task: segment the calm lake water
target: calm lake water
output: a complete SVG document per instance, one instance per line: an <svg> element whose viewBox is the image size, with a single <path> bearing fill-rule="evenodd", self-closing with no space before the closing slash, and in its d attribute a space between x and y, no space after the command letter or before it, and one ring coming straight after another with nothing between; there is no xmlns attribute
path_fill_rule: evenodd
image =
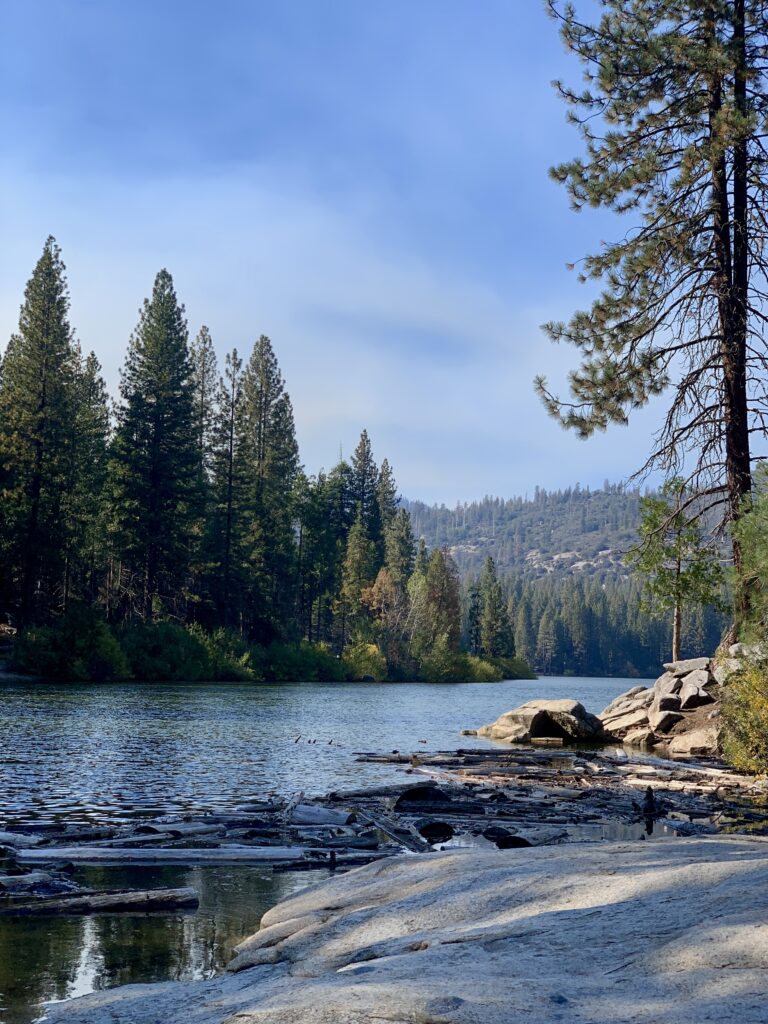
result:
<svg viewBox="0 0 768 1024"><path fill-rule="evenodd" d="M352 684L68 686L7 684L0 686L0 826L57 820L70 823L121 822L162 813L223 809L273 793L283 796L303 790L307 795L408 778L393 766L356 764L355 751L431 750L495 746L487 740L460 736L460 730L485 724L520 703L539 697L574 697L595 713L637 680L550 677L532 681L508 681L492 684ZM100 916L83 919L0 919L0 1024L26 1024L39 1016L41 1003L126 983L207 977L229 960L233 944L256 928L263 913L281 899L324 876L323 872L276 874L266 867L146 868L81 868L78 881L102 888L192 885L201 894L197 913L166 916Z"/></svg>

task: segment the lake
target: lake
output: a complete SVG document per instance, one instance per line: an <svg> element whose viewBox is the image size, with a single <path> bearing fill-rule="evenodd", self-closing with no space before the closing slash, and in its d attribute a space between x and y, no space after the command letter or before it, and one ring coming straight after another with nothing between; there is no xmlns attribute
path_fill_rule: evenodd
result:
<svg viewBox="0 0 768 1024"><path fill-rule="evenodd" d="M118 685L0 684L0 827L55 820L70 823L117 823L160 814L225 809L269 794L290 795L301 790L309 795L408 778L394 766L356 763L355 751L432 750L495 746L489 741L460 735L461 729L479 727L521 703L539 697L574 697L595 713L638 680L551 677L484 684L443 684ZM202 900L196 914L164 916L103 916L81 919L0 919L0 1024L26 1024L38 1016L41 1003L123 983L207 977L230 959L233 944L256 928L264 911L293 892L325 876L323 871L279 875L264 867L152 868L81 868L76 877L85 884L106 888L192 885Z"/></svg>

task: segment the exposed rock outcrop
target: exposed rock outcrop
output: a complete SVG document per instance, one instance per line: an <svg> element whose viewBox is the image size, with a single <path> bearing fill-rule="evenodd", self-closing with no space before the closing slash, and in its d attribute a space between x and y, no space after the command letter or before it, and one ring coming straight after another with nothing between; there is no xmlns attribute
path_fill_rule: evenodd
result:
<svg viewBox="0 0 768 1024"><path fill-rule="evenodd" d="M584 1021L644 1024L694 1024L711 1019L727 1024L761 1024L765 1019L765 976L768 965L766 894L768 887L768 844L748 839L718 837L657 843L596 843L505 851L436 853L381 862L306 889L264 914L261 931L240 945L229 972L207 980L126 986L47 1006L49 1024L287 1024L362 1024L373 1021L449 1024L504 1024L519 1019L531 1024Z"/></svg>
<svg viewBox="0 0 768 1024"><path fill-rule="evenodd" d="M717 755L720 749L719 704L722 682L741 666L741 660L731 656L727 671L723 671L722 664L706 657L665 663L665 670L652 687L635 687L615 699L598 716L606 733L628 745L665 748L663 752L676 756Z"/></svg>
<svg viewBox="0 0 768 1024"><path fill-rule="evenodd" d="M597 717L586 711L582 704L574 700L563 699L559 700L533 700L500 716L496 721L477 730L477 735L513 743L526 743L532 740L548 738L574 742L603 738L603 727Z"/></svg>

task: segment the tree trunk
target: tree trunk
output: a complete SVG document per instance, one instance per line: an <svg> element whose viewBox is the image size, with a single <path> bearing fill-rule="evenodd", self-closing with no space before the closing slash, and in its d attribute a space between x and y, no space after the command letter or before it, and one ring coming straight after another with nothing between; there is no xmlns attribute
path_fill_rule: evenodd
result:
<svg viewBox="0 0 768 1024"><path fill-rule="evenodd" d="M672 661L679 661L681 656L681 625L682 615L681 604L678 598L675 603L673 615L672 648Z"/></svg>
<svg viewBox="0 0 768 1024"><path fill-rule="evenodd" d="M713 228L723 387L724 431L726 484L730 521L736 522L744 512L744 499L752 490L746 373L747 342L748 235L747 222L747 163L746 140L734 146L732 174L733 206L731 211L728 190L728 170L725 152L720 150L712 165ZM736 54L734 97L738 107L745 109L746 100L744 28L744 0L736 0L733 17L733 37ZM733 539L733 556L736 573L735 612L737 623L743 621L749 610L749 595L743 580L741 549L738 540ZM709 110L710 136L717 150L718 120L722 110L722 78L717 73L711 81Z"/></svg>

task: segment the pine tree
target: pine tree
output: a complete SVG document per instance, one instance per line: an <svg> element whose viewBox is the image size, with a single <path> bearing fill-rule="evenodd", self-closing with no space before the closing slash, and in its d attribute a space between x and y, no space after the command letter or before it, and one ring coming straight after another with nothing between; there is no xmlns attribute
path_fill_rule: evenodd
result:
<svg viewBox="0 0 768 1024"><path fill-rule="evenodd" d="M641 503L640 542L630 551L629 561L642 578L649 604L672 611L672 660L680 660L682 641L682 612L686 605L716 604L722 588L722 575L716 553L706 546L700 528L686 516L687 496L684 481L678 477L666 482L658 496L646 496Z"/></svg>
<svg viewBox="0 0 768 1024"><path fill-rule="evenodd" d="M243 540L248 595L247 599L251 633L255 639L267 640L290 631L295 592L295 529L296 523L295 490L300 470L292 409L270 340L262 334L255 346L243 376L243 411L240 440L244 463L245 510L247 525Z"/></svg>
<svg viewBox="0 0 768 1024"><path fill-rule="evenodd" d="M553 169L553 178L566 186L576 209L588 205L634 216L634 227L583 262L583 278L604 282L605 288L588 311L576 313L567 324L551 323L545 327L552 339L572 342L582 353L581 367L571 375L571 403L553 397L542 378L536 384L552 415L584 437L613 423L626 423L629 413L663 392L671 395L665 422L644 468L676 473L686 466L689 489L721 502L727 517L738 521L752 486L750 433L762 432L767 400L762 385L764 359L762 332L767 263L763 212L768 184L762 127L768 114L765 55L768 33L763 0L694 0L600 0L602 16L595 25L577 15L574 5L548 0L567 46L582 61L588 84L584 91L557 86L586 142L587 154ZM747 615L749 598L742 580L739 542L734 536L733 556L737 571L736 620Z"/></svg>
<svg viewBox="0 0 768 1024"><path fill-rule="evenodd" d="M529 665L533 665L535 658L535 643L533 637L533 629L531 620L530 605L525 597L519 602L516 619L514 637L515 647L517 655Z"/></svg>
<svg viewBox="0 0 768 1024"><path fill-rule="evenodd" d="M219 381L215 351L209 329L203 325L190 347L194 413L194 427L198 458L198 472L201 486L207 482L211 469L213 442L215 427L216 409L215 405Z"/></svg>
<svg viewBox="0 0 768 1024"><path fill-rule="evenodd" d="M392 523L398 511L398 499L396 482L389 461L385 458L382 462L379 472L376 488L376 503L379 521L384 536Z"/></svg>
<svg viewBox="0 0 768 1024"><path fill-rule="evenodd" d="M459 575L455 564L447 549L435 549L429 556L426 572L426 595L428 618L428 639L430 647L434 645L440 637L445 637L448 649L452 651L458 650L461 630Z"/></svg>
<svg viewBox="0 0 768 1024"><path fill-rule="evenodd" d="M514 652L514 643L502 589L498 578L494 561L489 555L485 561L479 582L480 606L480 653L487 658L511 657Z"/></svg>
<svg viewBox="0 0 768 1024"><path fill-rule="evenodd" d="M102 575L107 562L107 482L109 425L109 400L100 365L94 353L90 353L81 363L76 377L72 437L73 458L65 503L65 517L68 525L63 605L65 609L71 596L93 603L97 600Z"/></svg>
<svg viewBox="0 0 768 1024"><path fill-rule="evenodd" d="M242 361L235 349L226 355L224 373L219 379L216 396L211 448L211 509L206 546L210 576L209 588L219 621L227 628L238 624L241 608L241 542L245 526L243 472L243 455L240 443L242 433L239 428L239 420L242 415L243 385Z"/></svg>
<svg viewBox="0 0 768 1024"><path fill-rule="evenodd" d="M466 643L468 652L473 655L480 655L482 648L481 629L482 601L478 579L473 579L469 585L467 592L467 627L466 631L467 637Z"/></svg>
<svg viewBox="0 0 768 1024"><path fill-rule="evenodd" d="M71 545L71 525L67 518L67 489L73 477L79 362L79 355L68 320L69 296L60 250L53 237L49 237L25 290L17 335L13 336L4 355L0 380L0 482L3 491L0 506L0 552L4 569L1 583L6 607L15 608L22 626L61 607L66 569L66 553Z"/></svg>
<svg viewBox="0 0 768 1024"><path fill-rule="evenodd" d="M555 622L550 610L548 608L541 617L537 634L536 653L536 663L546 675L552 673L557 655L557 640L555 628Z"/></svg>
<svg viewBox="0 0 768 1024"><path fill-rule="evenodd" d="M407 510L402 508L397 510L385 528L384 543L385 550L384 565L396 586L405 587L414 567L414 544L410 516Z"/></svg>
<svg viewBox="0 0 768 1024"><path fill-rule="evenodd" d="M169 271L161 269L155 280L151 298L145 300L129 349L121 381L121 397L110 465L114 541L122 563L120 599L127 612L134 611L148 619L165 610L183 611L195 528L199 517L198 459L192 374L184 309L178 302Z"/></svg>
<svg viewBox="0 0 768 1024"><path fill-rule="evenodd" d="M362 599L363 592L374 583L376 571L376 558L375 545L368 535L362 508L358 507L357 515L348 536L341 583L342 647L351 639L359 639L365 634L368 618L365 604Z"/></svg>
<svg viewBox="0 0 768 1024"><path fill-rule="evenodd" d="M381 481L378 469L373 457L371 444L367 431L363 430L351 460L350 494L354 509L360 508L367 534L376 547L380 557L383 557L382 542L382 532L383 528L382 513L379 503L379 485L382 484L381 497L386 501L386 488L391 481Z"/></svg>

